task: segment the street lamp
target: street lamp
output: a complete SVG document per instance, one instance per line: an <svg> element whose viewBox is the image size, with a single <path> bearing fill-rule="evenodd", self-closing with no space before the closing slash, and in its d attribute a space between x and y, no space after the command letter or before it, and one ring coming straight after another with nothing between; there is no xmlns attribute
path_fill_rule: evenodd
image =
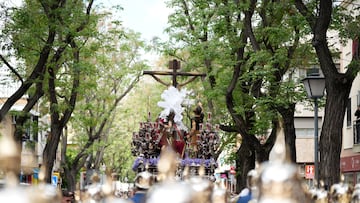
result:
<svg viewBox="0 0 360 203"><path fill-rule="evenodd" d="M318 73L312 73L302 80L303 83L307 93L308 98L310 99L314 99L314 151L314 155L315 175L315 179L317 182L317 187L319 187L319 171L318 162L319 164L318 157L318 99L324 96L325 84L325 78L319 75L321 74Z"/></svg>

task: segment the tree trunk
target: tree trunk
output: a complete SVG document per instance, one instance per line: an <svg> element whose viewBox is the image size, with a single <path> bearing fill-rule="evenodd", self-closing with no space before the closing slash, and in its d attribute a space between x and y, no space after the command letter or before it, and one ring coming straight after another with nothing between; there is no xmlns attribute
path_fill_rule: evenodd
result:
<svg viewBox="0 0 360 203"><path fill-rule="evenodd" d="M67 190L70 191L75 191L76 189L76 176L78 171L77 170L73 168L69 169L65 168L64 170L65 174L64 172L65 177L66 181L65 179L67 186Z"/></svg>
<svg viewBox="0 0 360 203"><path fill-rule="evenodd" d="M263 144L261 144L256 138L256 142L254 142L255 140L252 141L253 148L255 149L256 153L256 160L258 163L262 163L268 161L270 152L272 149L275 143L279 129L279 121L278 119L274 119L272 122L272 128L271 132L268 137L265 143Z"/></svg>
<svg viewBox="0 0 360 203"><path fill-rule="evenodd" d="M332 18L333 4L331 1L320 1L318 5L318 13L312 13L311 9L308 9L302 0L296 0L295 4L300 13L306 18L312 30L313 36L312 44L316 51L317 56L319 60L321 69L325 77L326 83L326 96L325 115L320 138L319 150L320 150L319 178L324 181L326 186L330 186L340 181L340 157L342 145L342 133L344 117L347 103L353 80L359 71L359 56L354 54L352 61L347 68L346 73L338 73L337 69L334 62L333 56L328 46L327 32Z"/></svg>
<svg viewBox="0 0 360 203"><path fill-rule="evenodd" d="M83 154L78 154L74 160L72 160L72 162L68 160L64 160L63 164L62 164L64 172L64 176L67 187L69 190L74 191L76 190L77 176L77 175L80 171L82 167L86 167L89 172L91 170L90 167L91 164L87 164L84 162L86 162L88 157L85 154L81 153Z"/></svg>
<svg viewBox="0 0 360 203"><path fill-rule="evenodd" d="M247 180L246 178L249 171L255 168L255 152L254 150L249 148L250 144L245 142L243 138L243 142L242 142L240 147L237 152L236 161L236 193L239 193L243 188L247 187Z"/></svg>
<svg viewBox="0 0 360 203"><path fill-rule="evenodd" d="M339 73L338 72L332 58L332 54L328 46L324 27L318 26L320 27L315 27L313 42L320 64L321 69L325 77L326 83L326 96L325 115L320 138L319 148L320 152L319 175L320 180L323 180L325 185L330 186L340 181L340 159L342 144L344 117L349 96L353 81L358 71L358 68L351 67L350 64L345 74ZM324 14L323 18L320 18L318 23L325 23L331 19L331 2L327 2L326 6L324 5L322 9Z"/></svg>
<svg viewBox="0 0 360 203"><path fill-rule="evenodd" d="M56 159L57 150L60 139L60 138L62 131L62 127L55 125L52 124L50 134L48 135L47 142L44 149L43 154L43 164L45 168L45 178L44 182L51 183L52 173L54 162Z"/></svg>
<svg viewBox="0 0 360 203"><path fill-rule="evenodd" d="M266 147L258 147L255 149L256 153L256 160L258 163L262 163L268 161L269 159L269 155L271 150L270 150Z"/></svg>
<svg viewBox="0 0 360 203"><path fill-rule="evenodd" d="M345 112L349 94L352 84L351 82L343 83L338 82L327 84L327 99L325 109L325 115L320 138L319 149L320 151L319 178L324 181L325 185L330 186L334 184L339 182L340 178L340 157L342 145L342 139L343 135L342 131Z"/></svg>
<svg viewBox="0 0 360 203"><path fill-rule="evenodd" d="M290 160L294 163L296 163L296 135L294 121L295 106L296 104L294 103L289 106L290 107L285 108L283 107L279 107L277 108L279 113L281 114L284 124L283 123L284 131L285 141L287 148L287 150L290 154Z"/></svg>
<svg viewBox="0 0 360 203"><path fill-rule="evenodd" d="M105 150L105 147L101 147L96 153L95 157L94 166L95 169L99 170L103 161L104 154Z"/></svg>

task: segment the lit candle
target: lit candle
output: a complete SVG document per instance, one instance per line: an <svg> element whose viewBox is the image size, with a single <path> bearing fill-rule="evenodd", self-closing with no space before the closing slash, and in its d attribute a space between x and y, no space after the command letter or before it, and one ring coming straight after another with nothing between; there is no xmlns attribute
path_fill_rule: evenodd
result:
<svg viewBox="0 0 360 203"><path fill-rule="evenodd" d="M210 140L213 140L214 136L213 132L212 134L211 132L209 135Z"/></svg>
<svg viewBox="0 0 360 203"><path fill-rule="evenodd" d="M134 135L136 140L139 138L138 132L137 134L135 131Z"/></svg>
<svg viewBox="0 0 360 203"><path fill-rule="evenodd" d="M220 126L221 125L217 124L215 126L216 131L219 131L220 130Z"/></svg>
<svg viewBox="0 0 360 203"><path fill-rule="evenodd" d="M207 128L207 130L209 130L210 132L211 128L211 123L207 122L206 124Z"/></svg>
<svg viewBox="0 0 360 203"><path fill-rule="evenodd" d="M160 133L156 133L156 139L157 137L156 141L157 145L160 141L161 137Z"/></svg>

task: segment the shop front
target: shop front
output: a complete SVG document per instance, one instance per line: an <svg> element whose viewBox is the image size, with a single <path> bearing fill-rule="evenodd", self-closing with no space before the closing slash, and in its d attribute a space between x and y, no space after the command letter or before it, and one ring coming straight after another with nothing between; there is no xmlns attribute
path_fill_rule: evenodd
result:
<svg viewBox="0 0 360 203"><path fill-rule="evenodd" d="M38 184L39 180L38 176L39 172L39 168L35 168L31 170L27 170L21 171L20 176L20 183L25 184L34 185Z"/></svg>
<svg viewBox="0 0 360 203"><path fill-rule="evenodd" d="M355 156L341 157L340 162L340 168L341 172L344 176L345 180L344 181L350 185L354 185L358 183L360 183L360 155L353 155Z"/></svg>

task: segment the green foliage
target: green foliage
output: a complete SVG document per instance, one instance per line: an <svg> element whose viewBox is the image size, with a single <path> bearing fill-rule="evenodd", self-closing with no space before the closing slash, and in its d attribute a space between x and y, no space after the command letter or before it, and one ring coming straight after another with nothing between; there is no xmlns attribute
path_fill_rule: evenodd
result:
<svg viewBox="0 0 360 203"><path fill-rule="evenodd" d="M349 63L348 68L350 68L354 71L350 74L353 74L354 77L359 73L360 69L360 61L356 60L352 60L350 64Z"/></svg>
<svg viewBox="0 0 360 203"><path fill-rule="evenodd" d="M99 33L88 41L87 45L82 48L82 61L88 63L86 71L87 74L82 75L82 82L79 88L79 99L72 117L70 123L75 135L71 140L78 145L75 154L80 152L88 142L93 142L86 151L87 154L93 154L95 158L98 152L104 151L104 155L100 157L101 163L105 164L108 169L121 174L131 174L131 165L133 161L130 148L131 139L132 135L130 129L123 126L129 122L123 122L120 120L128 114L122 110L123 100L127 100L127 90L136 84L138 78L142 72L148 66L140 58L141 51L148 49L147 45L141 40L139 34L125 28L117 21L112 21L106 18L101 18L99 25ZM111 28L107 30L103 30L103 28ZM132 117L126 117L131 121Z"/></svg>
<svg viewBox="0 0 360 203"><path fill-rule="evenodd" d="M111 145L114 138L109 136L116 125L114 119L119 103L137 81L142 70L148 67L140 58L140 52L150 48L140 38L140 34L122 27L121 22L110 19L113 13L96 10L97 14L86 15L84 7L87 1L67 1L56 10L45 11L43 5L39 1L28 0L19 8L11 10L9 18L5 23L0 36L4 39L6 49L10 50L9 54L17 57L18 61L24 61L24 65L15 67L22 77L26 78L38 61L43 47L47 45L46 42L48 33L54 32L55 38L50 54L45 64L46 68L41 76L35 80L41 83L45 94L40 103L40 110L43 115L50 113L49 102L51 96L49 82L54 79L56 94L51 103L52 113L61 115L75 107L68 105L73 92L71 88L76 78L76 74L80 72L80 84L76 91L78 95L75 110L68 125L71 132L71 138L76 147L69 147L67 154L67 167L72 167L79 163L73 163L74 159L88 143L97 140L92 146L84 151L89 155ZM121 157L130 153L129 147L124 145L124 151L117 155ZM35 92L35 85L28 91L32 96ZM79 51L79 61L73 56ZM53 73L55 78L50 77L49 71ZM49 5L55 2L49 1Z"/></svg>
<svg viewBox="0 0 360 203"><path fill-rule="evenodd" d="M279 117L275 107L286 107L305 98L303 92L298 91L300 85L295 69L316 63L314 51L306 37L311 33L303 16L298 13L294 5L288 1L280 2L272 2L266 1L257 3L251 23L252 29L247 31L248 37L247 44L242 44L241 34L245 32L244 12L250 8L250 1L186 1L172 0L169 4L175 11L169 18L169 28L165 30L171 35L171 43L160 43L165 53L180 58L188 63L195 64L196 70L207 73L207 80L211 75L216 79L216 83L211 86L208 80L203 81L204 96L213 103L217 112L213 116L229 126L235 125L228 112L225 95L229 89L229 85L233 78L235 67L239 67L239 77L232 93L233 100L231 101L235 111L235 115L243 119L247 128L250 135L267 135L272 121ZM225 139L223 144L233 146L229 140L235 141L235 139ZM250 30L255 35L250 43ZM315 9L316 4L308 4L311 8ZM245 54L238 55L243 49ZM255 49L254 43L259 47Z"/></svg>
<svg viewBox="0 0 360 203"><path fill-rule="evenodd" d="M347 2L346 3L346 4L350 4L349 9L347 9L341 5L334 7L330 29L336 30L339 32L340 42L345 43L347 39L354 39L359 37L360 36L359 25L360 17L355 13L359 13L360 8L355 2L351 1Z"/></svg>
<svg viewBox="0 0 360 203"><path fill-rule="evenodd" d="M32 1L27 4L24 4L22 8L18 9L14 9L11 16L11 21L7 21L2 31L3 35L0 37L6 37L10 39L12 43L8 44L9 48L13 49L18 59L24 59L29 63L36 60L39 54L39 49L44 45L44 41L40 40L44 32L46 32L47 25L49 25L48 19L45 17L43 12L37 8L41 7L39 2ZM21 71L18 71L24 73L25 70Z"/></svg>

